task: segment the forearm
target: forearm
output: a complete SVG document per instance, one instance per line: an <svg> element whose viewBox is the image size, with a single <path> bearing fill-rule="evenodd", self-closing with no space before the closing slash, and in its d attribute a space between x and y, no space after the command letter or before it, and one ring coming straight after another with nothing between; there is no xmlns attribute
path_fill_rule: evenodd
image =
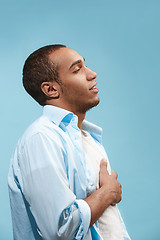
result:
<svg viewBox="0 0 160 240"><path fill-rule="evenodd" d="M98 220L105 210L110 205L112 201L111 200L111 196L107 193L105 188L101 187L101 188L97 190L88 197L84 199L88 204L91 210L91 217L90 226L91 226Z"/></svg>

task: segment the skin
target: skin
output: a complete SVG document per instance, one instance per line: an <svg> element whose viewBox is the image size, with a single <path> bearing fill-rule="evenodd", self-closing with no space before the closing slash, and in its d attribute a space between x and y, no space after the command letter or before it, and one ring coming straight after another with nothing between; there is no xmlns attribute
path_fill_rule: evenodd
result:
<svg viewBox="0 0 160 240"><path fill-rule="evenodd" d="M68 110L72 112L78 116L78 125L81 130L82 122L85 117L86 111L95 106L99 103L98 90L97 88L91 90L91 88L98 83L95 80L97 74L85 66L84 58L77 53L77 52L72 49L66 48L61 48L49 56L50 60L58 65L58 71L60 79L62 83L61 86L56 82L43 82L41 86L42 90L50 99L46 101L46 103ZM80 61L76 64L73 64L77 61Z"/></svg>
<svg viewBox="0 0 160 240"><path fill-rule="evenodd" d="M114 205L120 202L121 200L121 185L117 180L118 175L117 174L114 170L112 170L112 174L110 176L107 170L107 163L106 159L102 159L100 163L100 167L99 178L100 180L99 185L99 189L95 191L95 192L85 199L84 199L88 204L90 206L91 212L91 217L90 226L91 226L96 222L106 209L108 207L111 205Z"/></svg>
<svg viewBox="0 0 160 240"><path fill-rule="evenodd" d="M41 88L48 98L46 104L52 105L68 110L72 112L78 116L78 126L81 131L82 123L85 117L86 111L95 106L99 104L98 89L94 87L97 83L95 80L98 75L87 67L86 68L84 58L72 49L66 48L62 48L49 55L49 59L58 65L58 73L61 81L61 85L56 82L42 82ZM121 184L117 180L118 176L116 172L112 170L112 174L110 176L107 170L107 161L103 158L100 163L99 182L99 189L85 199L84 199L88 204L91 210L91 219L90 226L98 220L108 206L116 204L121 201Z"/></svg>

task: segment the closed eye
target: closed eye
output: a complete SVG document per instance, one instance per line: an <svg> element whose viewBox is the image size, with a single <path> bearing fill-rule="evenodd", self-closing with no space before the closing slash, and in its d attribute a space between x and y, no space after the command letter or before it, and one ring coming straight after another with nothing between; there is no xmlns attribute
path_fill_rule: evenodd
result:
<svg viewBox="0 0 160 240"><path fill-rule="evenodd" d="M76 69L78 70L73 71L73 73L78 73L76 72L80 71L81 68Z"/></svg>
<svg viewBox="0 0 160 240"><path fill-rule="evenodd" d="M75 67L77 68L78 67L78 69L74 70L73 73L78 73L76 72L80 71L83 66L80 65L80 66ZM88 68L86 67L88 66L84 65L85 68Z"/></svg>

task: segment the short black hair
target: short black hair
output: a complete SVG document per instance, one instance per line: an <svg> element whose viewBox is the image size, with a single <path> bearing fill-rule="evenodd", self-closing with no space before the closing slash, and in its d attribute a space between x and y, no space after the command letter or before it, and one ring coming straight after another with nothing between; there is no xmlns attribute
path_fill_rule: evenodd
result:
<svg viewBox="0 0 160 240"><path fill-rule="evenodd" d="M35 51L31 54L29 56L26 60L23 69L23 85L25 89L40 105L44 106L46 103L47 97L43 92L41 89L41 84L44 82L50 82L55 81L59 83L60 83L60 78L59 80L57 65L50 60L49 57L50 54L58 49L66 47L67 46L59 44L55 44L53 45L49 45L42 47Z"/></svg>

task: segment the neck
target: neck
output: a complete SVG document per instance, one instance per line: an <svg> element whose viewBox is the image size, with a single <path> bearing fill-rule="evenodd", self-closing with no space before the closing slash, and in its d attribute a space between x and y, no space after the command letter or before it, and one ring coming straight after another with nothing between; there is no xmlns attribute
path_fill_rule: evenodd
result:
<svg viewBox="0 0 160 240"><path fill-rule="evenodd" d="M79 114L76 113L74 114L78 116L78 127L81 131L82 127L82 123L85 118L85 113L77 113Z"/></svg>

